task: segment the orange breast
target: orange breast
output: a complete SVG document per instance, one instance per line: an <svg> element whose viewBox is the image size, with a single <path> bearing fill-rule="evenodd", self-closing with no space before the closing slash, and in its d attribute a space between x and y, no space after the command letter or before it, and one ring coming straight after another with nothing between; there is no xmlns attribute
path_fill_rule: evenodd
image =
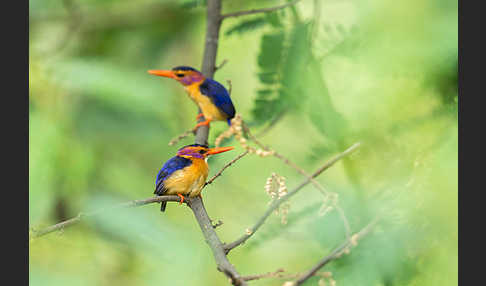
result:
<svg viewBox="0 0 486 286"><path fill-rule="evenodd" d="M205 119L216 120L226 120L228 116L220 111L212 102L208 96L201 94L199 87L200 83L196 83L189 86L185 87L186 91L192 100L200 107Z"/></svg>
<svg viewBox="0 0 486 286"><path fill-rule="evenodd" d="M209 169L207 164L204 159L192 158L193 163L189 166L183 169L177 171L172 174L164 183L165 187L168 189L166 194L171 195L178 194L189 195L190 197L194 197L199 195L206 181L208 175Z"/></svg>

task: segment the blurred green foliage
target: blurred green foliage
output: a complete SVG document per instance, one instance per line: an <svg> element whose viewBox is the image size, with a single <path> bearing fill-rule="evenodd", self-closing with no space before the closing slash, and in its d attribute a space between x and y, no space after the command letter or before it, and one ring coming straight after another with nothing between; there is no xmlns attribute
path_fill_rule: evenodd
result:
<svg viewBox="0 0 486 286"><path fill-rule="evenodd" d="M336 193L354 231L365 225L375 214L385 212L383 222L348 255L325 266L339 285L457 285L457 60L457 1L319 1L303 0L295 6L274 13L227 19L222 25L217 61L228 59L228 63L214 75L220 83L232 82L232 97L237 110L255 133L273 125L260 139L310 172L334 154L359 141L364 144L359 151L332 167L317 179L329 190ZM103 208L119 202L152 196L155 177L160 167L180 146L193 143L188 137L174 147L167 146L169 140L193 126L196 108L177 83L148 75L148 69L188 65L200 68L205 32L205 1L105 1L99 0L81 1L39 0L29 2L29 221L31 227L40 228L74 216L80 212ZM212 256L189 209L171 203L162 215L157 205L107 212L63 231L30 241L30 285L226 285L227 279L218 272ZM229 259L242 274L264 273L282 267L291 273L308 269L344 240L344 227L336 211L319 216L323 197L309 185L292 199L287 225L274 215L251 240L231 253ZM262 188L273 171L286 177L289 189L304 179L277 159L246 156L204 191L205 204L211 218L225 222L217 230L223 241L229 242L243 233L266 209L269 199ZM273 6L282 1L222 1L226 12ZM212 174L243 149L237 149L209 160ZM222 122L211 125L210 143L226 127ZM283 279L256 280L252 285L282 285ZM312 278L305 285L317 285L317 278Z"/></svg>

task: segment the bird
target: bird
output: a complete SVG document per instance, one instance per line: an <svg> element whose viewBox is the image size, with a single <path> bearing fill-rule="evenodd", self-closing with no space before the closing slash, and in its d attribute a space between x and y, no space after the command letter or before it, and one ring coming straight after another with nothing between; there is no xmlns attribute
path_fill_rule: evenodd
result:
<svg viewBox="0 0 486 286"><path fill-rule="evenodd" d="M180 203L183 204L185 194L192 198L199 195L206 182L209 170L207 162L208 156L232 150L235 147L221 147L209 148L207 145L195 144L184 146L178 150L176 155L167 161L162 167L158 173L155 182L155 189L154 194L159 196L164 195L178 195L181 199ZM161 211L164 212L166 207L167 202L161 202Z"/></svg>
<svg viewBox="0 0 486 286"><path fill-rule="evenodd" d="M235 115L235 108L227 90L223 85L213 79L207 78L199 71L189 66L178 66L168 70L149 70L148 73L154 75L171 78L176 80L183 85L190 98L199 106L202 112L196 116L196 120L203 116L204 116L205 120L196 124L193 130L195 131L198 127L205 125L209 126L211 121L227 121L228 125L231 125L231 120Z"/></svg>

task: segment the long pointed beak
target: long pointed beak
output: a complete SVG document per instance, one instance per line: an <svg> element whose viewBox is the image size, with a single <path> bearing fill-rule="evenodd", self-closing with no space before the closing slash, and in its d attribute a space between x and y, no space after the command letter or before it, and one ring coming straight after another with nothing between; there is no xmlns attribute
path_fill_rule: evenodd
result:
<svg viewBox="0 0 486 286"><path fill-rule="evenodd" d="M176 78L175 73L173 71L169 70L149 70L148 73L154 75L166 77L171 78Z"/></svg>
<svg viewBox="0 0 486 286"><path fill-rule="evenodd" d="M215 148L210 148L206 154L211 155L220 153L232 150L235 148L233 147L219 147Z"/></svg>

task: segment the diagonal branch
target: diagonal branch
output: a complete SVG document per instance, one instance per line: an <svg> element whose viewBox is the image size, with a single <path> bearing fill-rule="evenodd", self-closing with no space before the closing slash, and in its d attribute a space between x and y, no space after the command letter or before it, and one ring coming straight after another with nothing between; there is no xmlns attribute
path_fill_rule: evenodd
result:
<svg viewBox="0 0 486 286"><path fill-rule="evenodd" d="M219 65L214 67L214 72L215 72L223 67L228 61L227 59L224 59Z"/></svg>
<svg viewBox="0 0 486 286"><path fill-rule="evenodd" d="M243 276L242 279L246 281L255 280L266 278L290 279L295 279L300 277L304 274L302 273L283 273L286 271L282 268L278 268L275 272L271 272L260 274L251 275ZM317 276L319 277L326 278L330 277L329 272L317 272L313 274L313 276ZM285 283L284 286L286 286Z"/></svg>
<svg viewBox="0 0 486 286"><path fill-rule="evenodd" d="M354 234L331 252L330 254L323 258L309 270L304 272L284 274L285 270L282 268L278 269L274 272L271 272L260 274L244 276L240 279L247 281L265 278L277 278L296 279L293 281L288 281L283 285L294 286L300 285L313 276L319 276L322 278L329 278L329 272L318 272L320 269L333 260L340 258L343 253L347 253L351 247L356 246L358 241L365 236L370 233L381 217L379 214L369 223L358 232Z"/></svg>
<svg viewBox="0 0 486 286"><path fill-rule="evenodd" d="M181 199L177 196L173 195L166 196L158 196L140 200L135 200L118 204L107 209L103 209L90 212L86 213L80 213L75 217L59 223L48 227L38 231L34 229L30 230L32 231L31 238L35 238L40 237L55 231L60 230L73 225L80 222L83 218L92 216L97 215L106 211L114 209L140 206L152 203L169 202L180 202Z"/></svg>
<svg viewBox="0 0 486 286"><path fill-rule="evenodd" d="M322 259L313 267L293 283L292 286L296 286L300 285L315 274L318 270L325 266L326 264L335 259L340 257L343 252L350 247L356 245L358 240L367 235L379 221L380 217L379 216L374 219L367 225L361 230L336 248L328 255Z"/></svg>
<svg viewBox="0 0 486 286"><path fill-rule="evenodd" d="M329 194L321 184L315 180L305 171L297 165L281 154L270 148L259 141L251 132L247 125L243 123L243 128L244 130L251 140L255 142L261 148L267 151L271 151L273 154L273 156L281 160L286 164L293 168L299 173L308 178L315 188L323 194L323 195L328 196ZM340 206L336 204L334 207L337 210L340 217L343 222L346 233L346 237L349 238L351 233L351 230L349 222L344 212Z"/></svg>
<svg viewBox="0 0 486 286"><path fill-rule="evenodd" d="M242 279L246 281L262 279L262 278L279 277L285 270L282 268L280 268L273 272L271 272L260 274L243 276Z"/></svg>
<svg viewBox="0 0 486 286"><path fill-rule="evenodd" d="M239 17L239 16L255 14L260 13L266 13L271 12L285 8L294 5L301 0L293 0L295 1L288 2L288 3L273 7L259 9L255 9L230 13L224 14L220 17L223 19L231 17Z"/></svg>
<svg viewBox="0 0 486 286"><path fill-rule="evenodd" d="M234 248L242 244L247 240L263 225L266 220L273 212L276 209L284 202L301 190L305 186L310 183L312 179L318 176L333 165L338 161L349 154L356 150L360 145L360 143L356 143L350 147L343 152L335 156L329 160L314 173L302 183L286 195L277 200L273 201L273 202L263 215L252 228L243 235L238 239L233 242L223 245L227 254Z"/></svg>
<svg viewBox="0 0 486 286"><path fill-rule="evenodd" d="M230 278L232 285L246 285L246 283L241 277L232 264L228 260L224 249L223 244L216 233L209 217L204 207L201 197L196 197L188 200L188 204L193 212L195 217L199 224L204 237L206 242L210 247L217 265L217 269L223 273Z"/></svg>
<svg viewBox="0 0 486 286"><path fill-rule="evenodd" d="M239 155L231 161L228 163L216 174L208 181L205 183L204 187L212 183L215 179L221 175L224 170L240 159L249 153L249 151L247 150Z"/></svg>

